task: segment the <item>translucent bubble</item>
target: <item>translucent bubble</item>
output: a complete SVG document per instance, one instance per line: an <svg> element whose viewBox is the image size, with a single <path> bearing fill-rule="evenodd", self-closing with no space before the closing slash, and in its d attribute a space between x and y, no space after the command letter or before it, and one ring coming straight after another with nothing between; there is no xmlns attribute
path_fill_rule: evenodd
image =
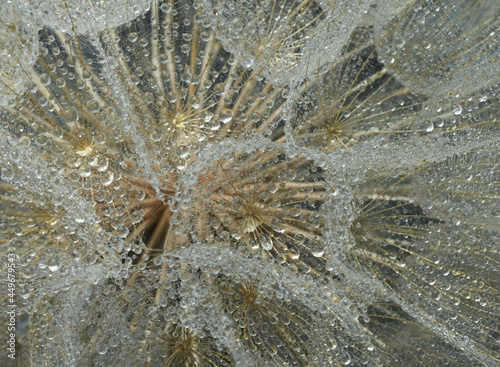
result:
<svg viewBox="0 0 500 367"><path fill-rule="evenodd" d="M455 105L451 108L453 108L453 111L454 115L458 115L457 116L462 114L462 106L460 105Z"/></svg>
<svg viewBox="0 0 500 367"><path fill-rule="evenodd" d="M96 165L98 170L102 172L107 170L109 163L108 158L107 158L103 156L99 156L96 161Z"/></svg>
<svg viewBox="0 0 500 367"><path fill-rule="evenodd" d="M146 195L144 191L140 189L138 191L137 189L136 196L135 194L136 199L140 201L144 200Z"/></svg>
<svg viewBox="0 0 500 367"><path fill-rule="evenodd" d="M275 58L276 54L276 49L273 47L265 47L262 52L263 57L267 60L272 60Z"/></svg>
<svg viewBox="0 0 500 367"><path fill-rule="evenodd" d="M275 192L279 189L278 188L275 183L269 183L268 188L267 186L267 190L271 193L277 193Z"/></svg>
<svg viewBox="0 0 500 367"><path fill-rule="evenodd" d="M343 364L345 365L349 365L351 361L351 357L349 353L347 351L343 351L340 355L339 357L339 361Z"/></svg>
<svg viewBox="0 0 500 367"><path fill-rule="evenodd" d="M121 225L117 227L116 230L117 235L123 238L127 237L129 231L127 227L123 225Z"/></svg>
<svg viewBox="0 0 500 367"><path fill-rule="evenodd" d="M300 255L300 253L297 249L291 248L288 251L288 257L293 260L295 260L299 259Z"/></svg>
<svg viewBox="0 0 500 367"><path fill-rule="evenodd" d="M262 248L268 251L272 250L273 246L273 244L272 239L268 236L264 234L261 234L259 237L259 241Z"/></svg>
<svg viewBox="0 0 500 367"><path fill-rule="evenodd" d="M320 257L324 255L324 247L319 244L318 244L315 243L310 245L310 250L312 255L316 257Z"/></svg>
<svg viewBox="0 0 500 367"><path fill-rule="evenodd" d="M138 40L138 36L137 33L133 32L130 32L128 36L128 40L133 43L134 43Z"/></svg>
<svg viewBox="0 0 500 367"><path fill-rule="evenodd" d="M104 343L98 343L97 347L96 348L98 353L102 355L106 354L106 353L108 350L108 345Z"/></svg>
<svg viewBox="0 0 500 367"><path fill-rule="evenodd" d="M252 67L252 66L254 63L254 58L249 55L241 55L240 59L240 63L243 67L248 68Z"/></svg>
<svg viewBox="0 0 500 367"><path fill-rule="evenodd" d="M294 240L299 244L300 244L304 243L305 239L305 236L303 234L299 233L298 233L294 236Z"/></svg>
<svg viewBox="0 0 500 367"><path fill-rule="evenodd" d="M195 108L199 108L201 104L201 98L197 96L193 96L189 99L189 103Z"/></svg>
<svg viewBox="0 0 500 367"><path fill-rule="evenodd" d="M42 85L47 86L49 85L51 81L50 77L46 74L42 74L40 77L40 83L41 81Z"/></svg>
<svg viewBox="0 0 500 367"><path fill-rule="evenodd" d="M232 110L228 109L224 109L219 113L219 117L223 124L227 123L232 120L233 114Z"/></svg>
<svg viewBox="0 0 500 367"><path fill-rule="evenodd" d="M58 260L55 262L51 260L48 262L47 266L50 271L54 272L58 271L61 267L61 265Z"/></svg>
<svg viewBox="0 0 500 367"><path fill-rule="evenodd" d="M210 122L213 118L213 113L209 112L210 111L205 111L202 116L202 117L205 123L206 122Z"/></svg>
<svg viewBox="0 0 500 367"><path fill-rule="evenodd" d="M63 88L66 84L65 80L62 78L57 78L55 82L58 88Z"/></svg>
<svg viewBox="0 0 500 367"><path fill-rule="evenodd" d="M87 102L87 107L90 112L95 113L99 112L100 109L99 104L96 100L91 100Z"/></svg>
<svg viewBox="0 0 500 367"><path fill-rule="evenodd" d="M114 178L114 174L115 173L107 171L109 172L105 172L101 177L101 182L104 186L108 186L109 185L113 182Z"/></svg>
<svg viewBox="0 0 500 367"><path fill-rule="evenodd" d="M94 199L98 202L103 202L105 198L105 193L101 190L97 190L94 195Z"/></svg>
<svg viewBox="0 0 500 367"><path fill-rule="evenodd" d="M219 121L217 120L212 120L214 121L207 122L206 126L211 130L214 131L219 130L221 126Z"/></svg>
<svg viewBox="0 0 500 367"><path fill-rule="evenodd" d="M11 168L7 167L8 168L2 168L1 171L1 176L0 176L3 180L8 181L9 181L13 180L14 176L14 172Z"/></svg>
<svg viewBox="0 0 500 367"><path fill-rule="evenodd" d="M61 115L65 120L66 122L71 124L76 122L79 118L79 116L77 112L74 108L70 107L69 107L67 108L66 108L61 111Z"/></svg>
<svg viewBox="0 0 500 367"><path fill-rule="evenodd" d="M277 217L275 218L273 218L270 225L273 230L279 233L283 233L286 231L286 227L287 227L286 223L283 218Z"/></svg>
<svg viewBox="0 0 500 367"><path fill-rule="evenodd" d="M13 74L12 77L12 81L17 84L17 83L21 83L23 79L23 73L20 69L16 69Z"/></svg>
<svg viewBox="0 0 500 367"><path fill-rule="evenodd" d="M231 25L231 29L236 32L240 32L243 28L243 23L240 17L236 17L236 18L232 20Z"/></svg>
<svg viewBox="0 0 500 367"><path fill-rule="evenodd" d="M153 142L157 142L161 141L161 140L163 136L163 131L162 133L161 129L155 128L153 128L150 133L150 137Z"/></svg>
<svg viewBox="0 0 500 367"><path fill-rule="evenodd" d="M176 151L177 156L179 156L181 158L186 158L188 156L189 152L189 150L187 146L182 145L178 147Z"/></svg>
<svg viewBox="0 0 500 367"><path fill-rule="evenodd" d="M38 89L36 83L35 83L31 81L27 83L27 87L28 91L32 93L36 93Z"/></svg>
<svg viewBox="0 0 500 367"><path fill-rule="evenodd" d="M259 248L259 242L255 240L251 239L252 240L249 240L248 244L251 250L258 250Z"/></svg>
<svg viewBox="0 0 500 367"><path fill-rule="evenodd" d="M43 134L39 134L35 139L35 141L36 145L41 146L45 146L48 142L49 140L47 136Z"/></svg>
<svg viewBox="0 0 500 367"><path fill-rule="evenodd" d="M167 2L163 3L160 7L160 10L165 13L170 13L172 10L172 4L170 3L165 3Z"/></svg>
<svg viewBox="0 0 500 367"><path fill-rule="evenodd" d="M176 161L176 168L181 171L185 170L187 167L187 162L186 160L181 158Z"/></svg>

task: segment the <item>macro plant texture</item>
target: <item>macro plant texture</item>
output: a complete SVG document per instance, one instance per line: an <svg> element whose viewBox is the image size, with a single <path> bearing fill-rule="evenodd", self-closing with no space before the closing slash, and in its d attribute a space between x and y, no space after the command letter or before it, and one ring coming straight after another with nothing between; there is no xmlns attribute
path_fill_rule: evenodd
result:
<svg viewBox="0 0 500 367"><path fill-rule="evenodd" d="M7 0L0 3L0 269L3 281L15 275L15 282L0 284L1 366L168 366L177 367L236 366L498 366L500 362L500 151L500 1L491 0ZM8 350L10 310L15 310L15 354Z"/></svg>

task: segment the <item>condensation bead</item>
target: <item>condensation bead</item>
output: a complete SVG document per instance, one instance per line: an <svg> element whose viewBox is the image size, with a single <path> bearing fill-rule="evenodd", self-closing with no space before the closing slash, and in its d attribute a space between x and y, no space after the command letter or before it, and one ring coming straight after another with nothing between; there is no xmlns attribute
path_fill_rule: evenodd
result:
<svg viewBox="0 0 500 367"><path fill-rule="evenodd" d="M271 228L275 231L279 233L284 233L287 227L285 221L281 218L277 217L279 218L273 218L271 222Z"/></svg>
<svg viewBox="0 0 500 367"><path fill-rule="evenodd" d="M144 200L146 195L144 191L142 190L137 190L136 195L135 194L136 199L140 201Z"/></svg>

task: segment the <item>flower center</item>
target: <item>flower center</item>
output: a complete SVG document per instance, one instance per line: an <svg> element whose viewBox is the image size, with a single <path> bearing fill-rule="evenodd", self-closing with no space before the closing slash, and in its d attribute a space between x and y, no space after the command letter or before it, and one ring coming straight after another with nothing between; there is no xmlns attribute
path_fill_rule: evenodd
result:
<svg viewBox="0 0 500 367"><path fill-rule="evenodd" d="M173 129L184 129L189 124L190 120L186 114L182 112L176 112L173 116L173 117L165 119L164 121L164 125Z"/></svg>
<svg viewBox="0 0 500 367"><path fill-rule="evenodd" d="M240 228L242 233L250 233L254 231L258 226L262 224L262 220L259 215L252 210L253 211L247 211L240 220Z"/></svg>
<svg viewBox="0 0 500 367"><path fill-rule="evenodd" d="M86 146L81 149L76 151L76 154L83 157L90 155L93 151L93 148L90 146Z"/></svg>

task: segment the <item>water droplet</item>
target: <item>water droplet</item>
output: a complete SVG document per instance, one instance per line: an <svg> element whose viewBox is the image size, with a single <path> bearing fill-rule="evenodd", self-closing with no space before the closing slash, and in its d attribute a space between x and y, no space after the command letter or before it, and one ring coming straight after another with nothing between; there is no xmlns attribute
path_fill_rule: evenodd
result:
<svg viewBox="0 0 500 367"><path fill-rule="evenodd" d="M283 233L286 231L286 227L287 227L286 223L282 218L278 217L274 218L273 218L270 225L273 230L279 233Z"/></svg>
<svg viewBox="0 0 500 367"><path fill-rule="evenodd" d="M186 158L188 156L189 152L189 150L187 146L181 145L177 148L176 152L177 156L181 158Z"/></svg>
<svg viewBox="0 0 500 367"><path fill-rule="evenodd" d="M186 169L187 168L187 164L186 160L181 158L176 161L176 168L180 171L182 171Z"/></svg>
<svg viewBox="0 0 500 367"><path fill-rule="evenodd" d="M109 185L113 182L114 176L113 172L108 172L110 171L106 172L101 176L101 182L104 186L108 186Z"/></svg>
<svg viewBox="0 0 500 367"><path fill-rule="evenodd" d="M69 107L62 110L61 113L62 117L64 118L67 123L72 124L79 120L79 116L77 112L74 108Z"/></svg>
<svg viewBox="0 0 500 367"><path fill-rule="evenodd" d="M138 191L137 189L136 196L135 194L136 199L140 201L144 200L146 195L144 191L140 189Z"/></svg>
<svg viewBox="0 0 500 367"><path fill-rule="evenodd" d="M277 189L278 190L277 186L273 183L272 182L270 183L269 184L267 188L268 192L272 193L276 193Z"/></svg>
<svg viewBox="0 0 500 367"><path fill-rule="evenodd" d="M99 104L96 100L91 100L87 102L87 106L88 110L92 113L96 113L99 112L100 109Z"/></svg>
<svg viewBox="0 0 500 367"><path fill-rule="evenodd" d="M197 96L192 96L189 101L190 104L196 109L200 107L201 103L201 99Z"/></svg>
<svg viewBox="0 0 500 367"><path fill-rule="evenodd" d="M254 63L254 59L250 56L248 56L242 55L240 59L240 63L243 67L248 68L252 67L252 66Z"/></svg>
<svg viewBox="0 0 500 367"><path fill-rule="evenodd" d="M311 253L314 257L320 257L324 255L324 247L317 243L314 243L310 245L310 249Z"/></svg>
<svg viewBox="0 0 500 367"><path fill-rule="evenodd" d="M224 109L219 113L219 117L223 124L230 122L228 121L231 121L233 114L232 110L228 109Z"/></svg>
<svg viewBox="0 0 500 367"><path fill-rule="evenodd" d="M98 353L102 355L106 354L107 350L108 352L108 348L107 344L100 342L102 343L97 343L97 347L96 348Z"/></svg>
<svg viewBox="0 0 500 367"><path fill-rule="evenodd" d="M248 244L251 250L258 250L259 248L259 244L256 240L250 239L252 240L249 240Z"/></svg>
<svg viewBox="0 0 500 367"><path fill-rule="evenodd" d="M269 251L273 248L273 244L272 239L268 236L264 234L261 234L259 237L259 241L262 248L268 251Z"/></svg>
<svg viewBox="0 0 500 367"><path fill-rule="evenodd" d="M56 84L58 88L63 88L66 84L65 80L62 78L57 78L56 80Z"/></svg>
<svg viewBox="0 0 500 367"><path fill-rule="evenodd" d="M98 171L102 171L100 172L106 171L109 165L109 162L107 158L103 156L99 156L98 158L97 156L96 164Z"/></svg>
<svg viewBox="0 0 500 367"><path fill-rule="evenodd" d="M10 168L2 168L1 171L1 176L2 180L8 181L6 182L13 180L14 176L14 173L12 169Z"/></svg>
<svg viewBox="0 0 500 367"><path fill-rule="evenodd" d="M130 32L128 36L128 40L133 43L134 43L138 40L138 36L137 33L133 32Z"/></svg>
<svg viewBox="0 0 500 367"><path fill-rule="evenodd" d="M349 365L351 361L351 357L349 353L345 351L340 354L339 359L340 362L345 365Z"/></svg>
<svg viewBox="0 0 500 367"><path fill-rule="evenodd" d="M44 86L48 86L49 85L51 81L50 77L46 74L42 74L40 77L40 81Z"/></svg>
<svg viewBox="0 0 500 367"><path fill-rule="evenodd" d="M170 13L172 10L172 4L170 3L163 3L160 7L161 11L165 13Z"/></svg>
<svg viewBox="0 0 500 367"><path fill-rule="evenodd" d="M43 134L39 134L35 139L35 141L36 145L41 146L46 146L49 140L47 136Z"/></svg>
<svg viewBox="0 0 500 367"><path fill-rule="evenodd" d="M236 17L236 18L232 20L231 25L232 30L237 33L240 32L243 28L243 23L240 17Z"/></svg>
<svg viewBox="0 0 500 367"><path fill-rule="evenodd" d="M117 227L116 230L117 235L123 238L124 238L128 235L129 231L127 227L123 225L121 225Z"/></svg>
<svg viewBox="0 0 500 367"><path fill-rule="evenodd" d="M276 49L273 47L268 47L270 46L263 48L262 54L265 59L269 61L274 59L276 55Z"/></svg>
<svg viewBox="0 0 500 367"><path fill-rule="evenodd" d="M160 130L162 129L155 128L154 127L150 133L150 137L153 142L157 142L161 141L163 134L164 133Z"/></svg>

